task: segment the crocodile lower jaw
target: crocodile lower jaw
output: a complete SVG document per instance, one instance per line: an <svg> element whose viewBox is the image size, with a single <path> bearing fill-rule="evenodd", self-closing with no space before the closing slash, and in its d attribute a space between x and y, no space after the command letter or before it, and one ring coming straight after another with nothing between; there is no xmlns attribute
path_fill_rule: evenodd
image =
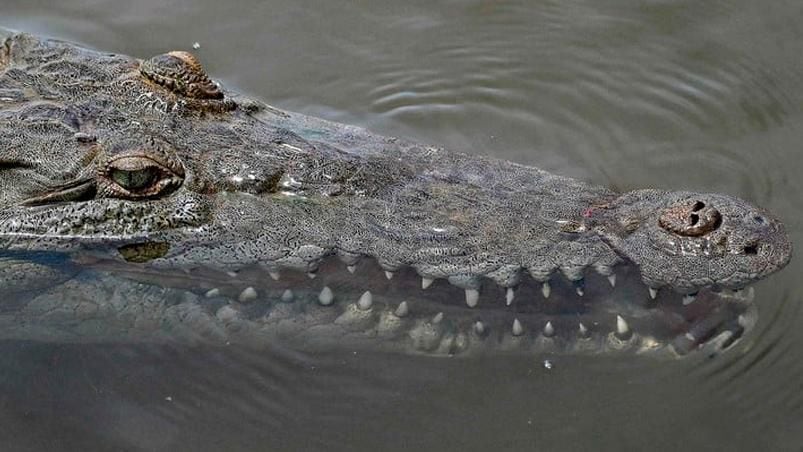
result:
<svg viewBox="0 0 803 452"><path fill-rule="evenodd" d="M194 294L186 308L203 311L206 321L228 341L258 343L268 337L286 341L302 348L318 349L359 347L428 354L467 354L487 352L536 352L579 353L624 352L677 356L702 347L718 352L731 346L756 320L752 288L740 291L700 292L693 301L669 291L656 294L643 285L635 268L620 265L613 275L588 275L582 287L555 274L546 284L525 277L514 291L486 281L478 290L464 290L445 281L423 279L410 267L389 274L373 261L365 258L358 265L347 266L332 256L324 260L315 273L250 265L231 272L210 268L172 270L103 261L93 266L111 274Z"/></svg>

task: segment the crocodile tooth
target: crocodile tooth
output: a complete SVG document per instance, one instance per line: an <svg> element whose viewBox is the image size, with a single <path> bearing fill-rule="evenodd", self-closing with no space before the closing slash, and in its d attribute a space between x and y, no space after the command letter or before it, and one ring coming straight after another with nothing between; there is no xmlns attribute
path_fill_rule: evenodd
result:
<svg viewBox="0 0 803 452"><path fill-rule="evenodd" d="M238 275L239 274L235 271L227 271L226 273L229 277L234 278L236 278Z"/></svg>
<svg viewBox="0 0 803 452"><path fill-rule="evenodd" d="M276 281L280 280L280 276L279 272L275 271L269 271L268 273L271 278Z"/></svg>
<svg viewBox="0 0 803 452"><path fill-rule="evenodd" d="M334 295L332 291L328 286L324 286L319 294L318 299L320 304L324 306L328 306L332 304L334 300Z"/></svg>
<svg viewBox="0 0 803 452"><path fill-rule="evenodd" d="M608 275L607 278L611 286L611 287L615 287L616 283L616 274L610 274L612 275Z"/></svg>
<svg viewBox="0 0 803 452"><path fill-rule="evenodd" d="M483 322L478 320L479 321L476 321L473 327L474 331L477 335L483 335L485 332L485 326Z"/></svg>
<svg viewBox="0 0 803 452"><path fill-rule="evenodd" d="M524 331L523 327L518 318L514 318L514 320L512 326L512 332L513 336L518 336L522 335Z"/></svg>
<svg viewBox="0 0 803 452"><path fill-rule="evenodd" d="M475 289L465 289L465 298L467 306L471 308L476 307L478 303L479 297L479 291Z"/></svg>
<svg viewBox="0 0 803 452"><path fill-rule="evenodd" d="M204 294L206 298L212 298L217 296L220 295L220 291L218 288L214 288L209 290Z"/></svg>
<svg viewBox="0 0 803 452"><path fill-rule="evenodd" d="M543 331L543 335L546 337L550 337L554 336L555 332L554 328L551 322L552 321L548 321L544 327Z"/></svg>
<svg viewBox="0 0 803 452"><path fill-rule="evenodd" d="M658 289L652 288L653 287L649 287L649 294L651 298L652 299L656 299L658 293Z"/></svg>
<svg viewBox="0 0 803 452"><path fill-rule="evenodd" d="M398 306L394 312L394 314L398 317L405 317L409 312L409 307L407 301L402 301Z"/></svg>
<svg viewBox="0 0 803 452"><path fill-rule="evenodd" d="M286 303L292 302L294 298L294 294L291 289L287 289L282 293L281 298L281 300Z"/></svg>
<svg viewBox="0 0 803 452"><path fill-rule="evenodd" d="M422 283L421 285L422 289L426 289L431 286L434 281L434 279L425 277L422 277Z"/></svg>
<svg viewBox="0 0 803 452"><path fill-rule="evenodd" d="M228 322L236 319L239 315L239 311L230 305L225 305L216 311L215 315L219 320Z"/></svg>
<svg viewBox="0 0 803 452"><path fill-rule="evenodd" d="M370 310L373 302L372 295L370 291L365 291L360 297L357 303L357 307L361 310L365 311Z"/></svg>
<svg viewBox="0 0 803 452"><path fill-rule="evenodd" d="M384 273L387 279L390 280L393 278L394 274L394 272L390 271L385 271Z"/></svg>
<svg viewBox="0 0 803 452"><path fill-rule="evenodd" d="M630 338L632 334L632 331L627 323L623 317L617 314L616 337L622 340L626 340Z"/></svg>
<svg viewBox="0 0 803 452"><path fill-rule="evenodd" d="M309 279L315 279L317 275L316 273L312 272L308 272L307 275Z"/></svg>
<svg viewBox="0 0 803 452"><path fill-rule="evenodd" d="M347 265L347 270L352 274L354 274L356 271L356 265Z"/></svg>
<svg viewBox="0 0 803 452"><path fill-rule="evenodd" d="M252 287L250 287L250 286L246 288L239 294L238 301L243 302L251 301L257 298L257 294L256 290Z"/></svg>
<svg viewBox="0 0 803 452"><path fill-rule="evenodd" d="M506 291L506 306L510 306L514 300L515 295L515 291L513 288L509 287Z"/></svg>
<svg viewBox="0 0 803 452"><path fill-rule="evenodd" d="M431 322L434 324L438 324L443 320L444 316L443 312L439 312L432 318Z"/></svg>
<svg viewBox="0 0 803 452"><path fill-rule="evenodd" d="M584 279L574 280L573 283L577 295L582 297L584 295L585 281Z"/></svg>
<svg viewBox="0 0 803 452"><path fill-rule="evenodd" d="M683 296L682 302L684 306L691 304L696 300L697 292L689 294Z"/></svg>
<svg viewBox="0 0 803 452"><path fill-rule="evenodd" d="M542 293L544 297L545 298L549 298L551 291L551 287L548 281L545 281L542 285Z"/></svg>
<svg viewBox="0 0 803 452"><path fill-rule="evenodd" d="M583 338L587 338L589 334L588 328L581 322L579 322L578 330L579 336Z"/></svg>
<svg viewBox="0 0 803 452"><path fill-rule="evenodd" d="M605 265L595 265L594 268L600 275L607 276L612 274L613 270L611 266Z"/></svg>

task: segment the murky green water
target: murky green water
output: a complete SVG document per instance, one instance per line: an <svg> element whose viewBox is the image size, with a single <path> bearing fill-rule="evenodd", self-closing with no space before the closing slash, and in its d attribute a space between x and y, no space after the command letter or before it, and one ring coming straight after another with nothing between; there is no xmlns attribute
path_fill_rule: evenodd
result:
<svg viewBox="0 0 803 452"><path fill-rule="evenodd" d="M0 24L142 57L199 43L197 52L216 79L281 107L469 152L506 158L622 190L648 186L724 192L746 198L782 216L798 249L801 243L801 143L803 139L803 25L803 4L796 1L567 1L319 2L304 1L228 2L86 1L56 4L6 0ZM628 358L550 356L553 368L545 369L542 357L443 359L374 354L302 355L277 348L263 351L176 346L0 344L0 450L413 450L803 450L803 312L800 307L800 259L795 258L786 270L755 287L762 319L753 332L727 355L711 360L701 356L675 362Z"/></svg>

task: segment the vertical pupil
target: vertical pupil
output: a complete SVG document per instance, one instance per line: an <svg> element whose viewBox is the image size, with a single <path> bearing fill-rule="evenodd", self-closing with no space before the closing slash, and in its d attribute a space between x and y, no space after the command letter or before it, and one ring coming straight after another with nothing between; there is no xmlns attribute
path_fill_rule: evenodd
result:
<svg viewBox="0 0 803 452"><path fill-rule="evenodd" d="M111 176L115 183L127 189L141 189L149 187L153 182L156 176L156 173L153 168L143 168L145 169L131 171L125 170L113 170Z"/></svg>

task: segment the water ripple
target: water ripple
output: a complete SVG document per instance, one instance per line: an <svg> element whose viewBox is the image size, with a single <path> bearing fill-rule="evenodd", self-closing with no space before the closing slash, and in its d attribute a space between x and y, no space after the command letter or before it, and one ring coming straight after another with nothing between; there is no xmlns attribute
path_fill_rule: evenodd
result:
<svg viewBox="0 0 803 452"><path fill-rule="evenodd" d="M795 104L775 80L785 74L775 74L748 56L722 45L702 40L697 46L684 35L662 35L643 23L643 15L609 16L580 1L562 4L548 3L540 9L522 3L491 8L481 27L473 28L458 20L435 20L436 24L415 32L433 35L431 39L421 38L416 42L431 42L427 49L415 45L383 51L360 81L372 112L383 115L385 120L424 128L440 129L461 124L481 123L488 118L504 117L514 120L521 129L538 129L524 134L534 146L580 155L593 148L608 155L630 143L659 142L679 138L720 137L728 139L781 126ZM599 34L600 44L588 39L589 34ZM544 23L532 27L533 20Z"/></svg>

